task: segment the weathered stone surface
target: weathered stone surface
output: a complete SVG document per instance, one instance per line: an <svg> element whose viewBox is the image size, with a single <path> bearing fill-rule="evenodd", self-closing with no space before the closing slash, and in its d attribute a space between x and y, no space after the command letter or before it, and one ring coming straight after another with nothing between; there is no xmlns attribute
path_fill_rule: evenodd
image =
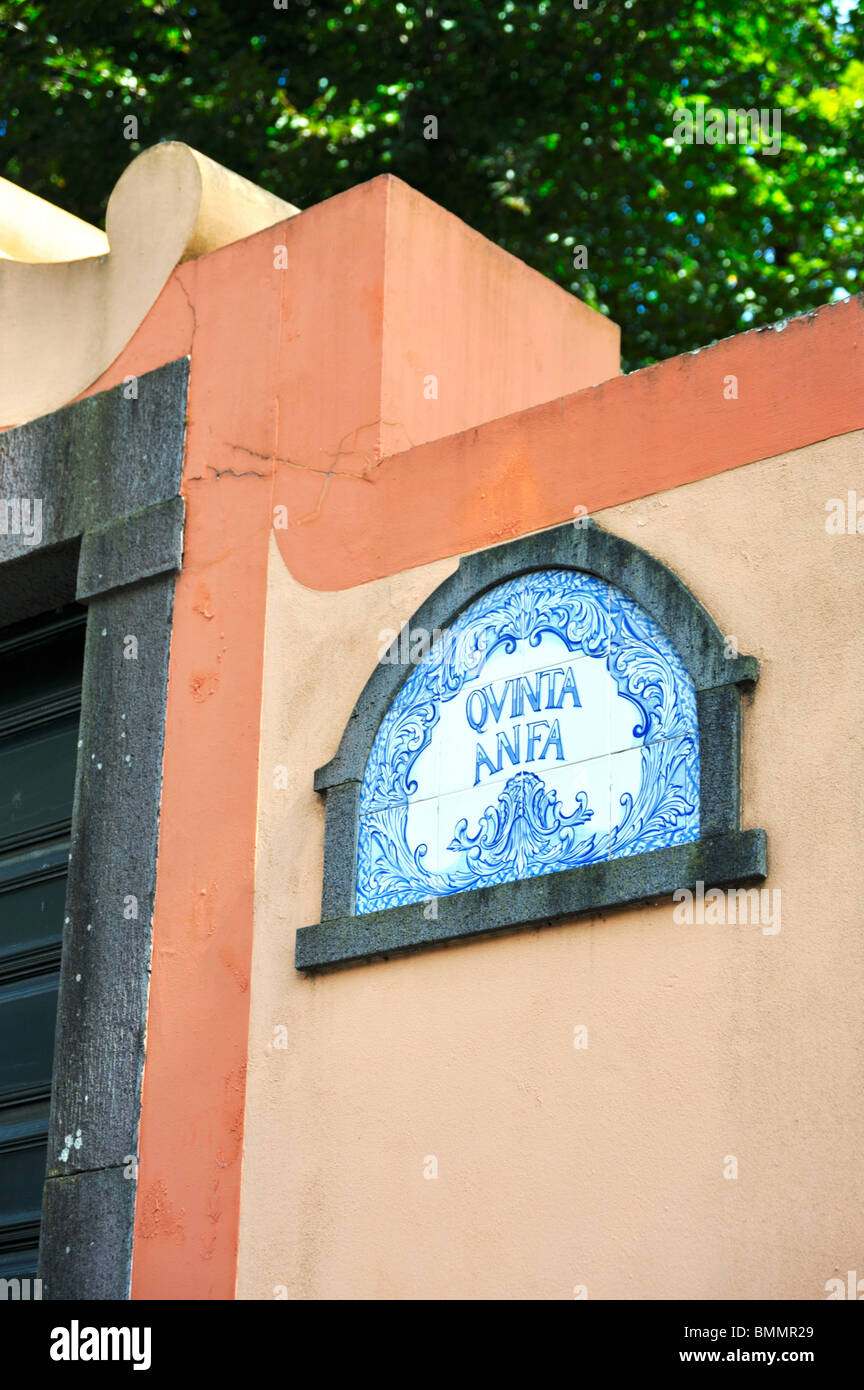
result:
<svg viewBox="0 0 864 1390"><path fill-rule="evenodd" d="M173 573L139 585L118 589L90 603L86 642L79 752L66 904L48 1154L48 1175L119 1165L136 1150L146 1021L162 770L162 757L174 582ZM124 657L127 637L138 639L137 659Z"/></svg>
<svg viewBox="0 0 864 1390"><path fill-rule="evenodd" d="M166 699L175 578L182 560L183 502L179 496L185 445L188 359L182 359L138 377L136 396L119 386L0 435L0 496L41 500L41 536L0 535L0 623L10 623L78 599L89 604L82 692L81 728L63 942L40 1268L51 1297L112 1298L128 1297L136 1184L122 1175L137 1146L149 979Z"/></svg>
<svg viewBox="0 0 864 1390"><path fill-rule="evenodd" d="M178 496L125 516L87 533L82 542L79 561L76 597L79 601L180 568L182 557L185 507L183 498Z"/></svg>
<svg viewBox="0 0 864 1390"><path fill-rule="evenodd" d="M132 1228L136 1182L134 1177L125 1177L123 1169L115 1168L51 1178L44 1184L42 1238L40 1248L40 1276L43 1280L43 1298L51 1300L121 1300L129 1298L131 1278Z"/></svg>
<svg viewBox="0 0 864 1390"><path fill-rule="evenodd" d="M521 926L543 927L555 921L615 905L633 904L667 896L679 888L693 888L700 880L706 887L763 880L767 873L766 836L761 829L710 836L693 843L594 864L552 874L439 898L434 905L438 917L426 918L431 907L423 902L375 913L343 917L300 929L297 935L295 964L298 969L311 970Z"/></svg>
<svg viewBox="0 0 864 1390"><path fill-rule="evenodd" d="M326 920L351 913L354 906L357 851L357 832L360 783L350 782L331 789L327 794L324 855L326 868L322 896L322 919Z"/></svg>
<svg viewBox="0 0 864 1390"><path fill-rule="evenodd" d="M137 397L128 399L123 385L72 404L22 426L0 433L0 496L42 500L42 542L47 548L179 494L185 443L185 414L189 364L185 357L141 376L137 381ZM25 556L40 548L27 543L23 536L0 536L0 562Z"/></svg>
<svg viewBox="0 0 864 1390"><path fill-rule="evenodd" d="M741 802L741 693L736 685L727 685L697 692L700 750L700 832L702 836L736 828L740 825Z"/></svg>

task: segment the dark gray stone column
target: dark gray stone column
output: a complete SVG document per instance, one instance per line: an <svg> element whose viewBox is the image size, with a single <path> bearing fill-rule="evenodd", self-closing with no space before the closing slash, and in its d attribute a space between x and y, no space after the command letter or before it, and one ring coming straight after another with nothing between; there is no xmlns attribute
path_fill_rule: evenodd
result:
<svg viewBox="0 0 864 1390"><path fill-rule="evenodd" d="M55 1299L113 1299L129 1297L142 1070L144 1062L168 673L175 582L182 562L184 508L181 493L189 360L182 359L139 377L134 396L120 386L0 435L2 495L41 501L42 536L9 538L0 552L0 622L10 623L76 599L88 605L79 749L69 864L40 1256L45 1297Z"/></svg>
<svg viewBox="0 0 864 1390"><path fill-rule="evenodd" d="M167 574L93 598L89 605L78 762L60 982L40 1271L48 1298L128 1298L131 1259L118 1259L118 1240L131 1251L137 1169L137 1143L146 1030L170 638L175 576L173 568ZM95 1199L95 1193L111 1193L108 1202Z"/></svg>

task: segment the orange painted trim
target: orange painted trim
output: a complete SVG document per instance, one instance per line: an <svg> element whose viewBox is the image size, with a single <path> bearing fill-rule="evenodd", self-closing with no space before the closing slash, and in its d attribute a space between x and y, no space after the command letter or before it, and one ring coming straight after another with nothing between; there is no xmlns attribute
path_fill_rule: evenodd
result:
<svg viewBox="0 0 864 1390"><path fill-rule="evenodd" d="M239 438L265 460L275 438L277 415L276 377L283 306L279 294L260 294L261 258L272 264L270 245L263 242L257 255L234 250L195 262L190 286L196 311L191 355L187 442L183 487L187 508L183 569L176 586L169 672L146 1057L143 1081L132 1271L132 1299L232 1299L236 1282L253 921L259 739L268 552L272 518L272 469L260 458L245 468L231 442Z"/></svg>
<svg viewBox="0 0 864 1390"><path fill-rule="evenodd" d="M264 639L266 560L261 543L267 532L270 480L228 478L211 481L189 499L186 564L176 589L170 666L146 1062L142 1091L139 1180L133 1250L133 1299L231 1299L234 1291L244 1115L252 929L262 644Z"/></svg>
<svg viewBox="0 0 864 1390"><path fill-rule="evenodd" d="M791 321L785 327L755 330L716 345L385 458L369 466L358 479L334 473L310 525L309 485L289 469L280 467L274 500L288 508L289 528L276 533L283 557L294 577L309 587L326 590L347 588L432 561L484 547L569 520L580 505L592 513L864 427L864 303L858 296ZM724 384L729 376L737 377L738 399L724 399Z"/></svg>

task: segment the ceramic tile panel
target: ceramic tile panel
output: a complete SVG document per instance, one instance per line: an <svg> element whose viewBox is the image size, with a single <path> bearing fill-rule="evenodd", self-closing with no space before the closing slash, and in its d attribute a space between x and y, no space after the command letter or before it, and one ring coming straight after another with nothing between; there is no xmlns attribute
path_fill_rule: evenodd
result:
<svg viewBox="0 0 864 1390"><path fill-rule="evenodd" d="M699 839L699 751L697 738L690 734L674 739L661 739L611 756L611 827L608 858L644 852Z"/></svg>
<svg viewBox="0 0 864 1390"><path fill-rule="evenodd" d="M467 608L410 672L381 725L368 760L361 791L357 911L364 912L570 867L698 837L698 736L694 687L677 653L655 622L623 593L591 575L571 570L546 570L522 575L490 590Z"/></svg>
<svg viewBox="0 0 864 1390"><path fill-rule="evenodd" d="M602 658L574 658L565 652L563 657L548 666L487 681L485 669L455 700L441 704L437 737L444 752L439 764L438 795L506 782L516 769L523 768L543 772L557 766L585 760L608 750L609 700L618 693Z"/></svg>
<svg viewBox="0 0 864 1390"><path fill-rule="evenodd" d="M528 877L577 867L607 858L610 823L610 758L604 756L554 769L525 790L525 813L523 817L524 861L520 877Z"/></svg>
<svg viewBox="0 0 864 1390"><path fill-rule="evenodd" d="M393 907L439 895L439 880L436 873L438 854L438 799L415 803L405 803L361 816L358 838L358 870L356 911L361 913Z"/></svg>
<svg viewBox="0 0 864 1390"><path fill-rule="evenodd" d="M439 863L442 869L441 894L504 882L521 876L521 827L524 803L522 777L516 774L493 790L485 787L470 788L441 798L439 802Z"/></svg>
<svg viewBox="0 0 864 1390"><path fill-rule="evenodd" d="M696 735L698 729L695 690L680 656L657 623L626 595L610 586L610 607L612 642L609 669L618 686L620 698L610 706L610 748L613 752L686 732ZM631 725L630 710L636 715Z"/></svg>

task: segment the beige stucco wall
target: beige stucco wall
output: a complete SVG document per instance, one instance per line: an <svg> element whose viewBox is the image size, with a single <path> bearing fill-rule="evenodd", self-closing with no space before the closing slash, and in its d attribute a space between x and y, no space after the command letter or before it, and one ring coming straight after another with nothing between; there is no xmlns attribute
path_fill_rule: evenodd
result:
<svg viewBox="0 0 864 1390"><path fill-rule="evenodd" d="M312 787L313 770L330 758L375 659L382 628L397 628L456 565L449 560L343 593L315 593L296 584L272 548L262 734L257 890L238 1291L242 1298L298 1298L567 1299L583 1284L590 1298L825 1298L825 1281L864 1262L862 931L859 849L864 832L861 708L864 539L826 534L825 502L861 482L864 435L855 433L599 514L599 523L649 550L675 569L742 651L760 658L762 678L745 711L744 827L763 826L769 836L770 887L782 890L782 927L675 925L671 903L473 942L306 979L293 970L294 929L319 920L325 813ZM574 1026L588 1026L588 1049L573 1047ZM729 1154L739 1161L737 1181L722 1176ZM288 789L274 787L275 766L288 768ZM438 1179L423 1178L428 1155L437 1157ZM273 1046L283 1026L288 1047Z"/></svg>

